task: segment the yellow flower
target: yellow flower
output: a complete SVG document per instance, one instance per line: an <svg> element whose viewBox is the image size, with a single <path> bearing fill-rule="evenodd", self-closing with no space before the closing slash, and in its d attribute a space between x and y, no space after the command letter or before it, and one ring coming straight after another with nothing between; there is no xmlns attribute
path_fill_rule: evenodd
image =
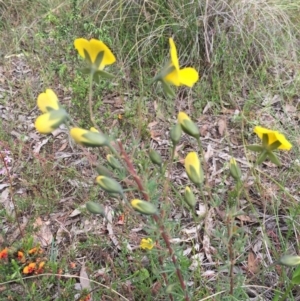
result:
<svg viewBox="0 0 300 301"><path fill-rule="evenodd" d="M259 126L257 126L254 128L254 132L258 135L260 139L263 139L263 135L266 134L268 137L268 146L272 145L272 144L277 142L280 145L276 148L284 150L290 150L292 147L291 143L285 138L285 136L277 131L270 130Z"/></svg>
<svg viewBox="0 0 300 301"><path fill-rule="evenodd" d="M193 137L198 138L200 134L197 125L191 120L187 114L183 112L179 112L178 115L178 122L181 126L182 130L189 135L190 135Z"/></svg>
<svg viewBox="0 0 300 301"><path fill-rule="evenodd" d="M106 136L93 129L89 130L87 130L79 128L73 128L70 130L70 134L75 141L77 143L86 146L94 146L94 147L107 145L108 142Z"/></svg>
<svg viewBox="0 0 300 301"><path fill-rule="evenodd" d="M64 122L68 115L64 109L61 109L57 110L53 110L41 115L36 119L35 124L36 130L42 134L49 134L61 124Z"/></svg>
<svg viewBox="0 0 300 301"><path fill-rule="evenodd" d="M151 250L154 246L154 244L151 238L147 238L146 240L145 238L141 240L140 244L140 248L146 250L146 249Z"/></svg>
<svg viewBox="0 0 300 301"><path fill-rule="evenodd" d="M186 156L185 161L185 169L188 176L191 181L195 184L201 184L203 181L203 173L199 158L196 152L191 152Z"/></svg>
<svg viewBox="0 0 300 301"><path fill-rule="evenodd" d="M171 70L168 74L164 76L164 80L167 82L172 84L176 86L184 85L190 87L191 87L198 81L199 77L198 72L193 68L189 67L181 69L180 70L179 64L176 47L174 42L172 38L169 39L170 49L171 63L169 67L170 71Z"/></svg>
<svg viewBox="0 0 300 301"><path fill-rule="evenodd" d="M52 89L45 89L47 90L43 93L39 94L37 101L37 104L40 110L44 113L48 112L52 110L56 110L60 109L60 108L57 96L56 95Z"/></svg>
<svg viewBox="0 0 300 301"><path fill-rule="evenodd" d="M108 65L113 64L116 60L115 56L114 55L108 47L101 41L94 39L92 39L89 41L83 38L79 38L74 41L74 45L78 52L80 56L87 60L96 70L103 70L106 65Z"/></svg>

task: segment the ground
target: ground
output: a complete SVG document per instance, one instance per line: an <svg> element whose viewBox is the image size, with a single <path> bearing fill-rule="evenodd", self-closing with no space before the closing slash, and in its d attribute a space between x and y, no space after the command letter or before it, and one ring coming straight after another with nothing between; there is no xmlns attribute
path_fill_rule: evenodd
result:
<svg viewBox="0 0 300 301"><path fill-rule="evenodd" d="M292 5L272 1L264 3L218 2L196 6L191 2L172 0L168 5L162 1L153 2L119 1L30 1L19 1L0 2L1 26L0 65L0 282L1 300L173 300L299 300L300 294L297 285L291 290L290 281L294 268L278 265L281 256L299 254L299 144L299 84L300 74L299 49L300 25L297 16L300 11L299 0ZM37 96L48 88L53 89L77 126L88 128L92 126L88 109L89 79L81 72L84 62L77 54L72 42L78 37L102 39L117 56L117 62L107 70L115 77L93 85L93 110L97 126L113 140L119 153L118 140L124 148L150 199L160 210L159 227L153 219L134 212L128 203L131 199L146 197L137 187L137 182L128 170L115 171L107 163L108 149L85 148L74 143L66 126L61 126L49 135L41 135L35 130L34 121L40 113L36 105ZM171 99L166 96L159 83L152 83L152 79L169 57L168 40L171 35L174 39L182 66L195 66L200 74L200 81L192 88L172 87L177 95ZM246 145L262 143L252 130L258 125L282 132L293 145L291 151L275 151L282 165L277 166L269 161L253 168L258 154L247 149ZM172 143L168 134L180 111L185 111L198 126L203 154L195 138L183 134L175 149L174 161L170 163ZM190 182L184 167L184 159L189 151L198 151L204 170L205 181L201 189ZM107 167L110 174L120 182L125 190L125 199L106 193L94 182L101 166ZM234 157L242 172L242 186L238 186L229 171L229 160ZM148 149L155 149L162 157L168 168L163 172L149 160ZM188 184L197 197L194 212L184 203L183 193ZM85 206L89 200L103 205L106 217L89 213ZM177 263L177 272L161 236L162 225L169 238ZM150 250L140 248L141 239L151 237L155 246ZM188 294L182 291L177 275L178 269L183 276ZM31 273L23 272L31 262L37 266ZM1 252L8 247L8 256ZM37 269L42 261L46 265Z"/></svg>

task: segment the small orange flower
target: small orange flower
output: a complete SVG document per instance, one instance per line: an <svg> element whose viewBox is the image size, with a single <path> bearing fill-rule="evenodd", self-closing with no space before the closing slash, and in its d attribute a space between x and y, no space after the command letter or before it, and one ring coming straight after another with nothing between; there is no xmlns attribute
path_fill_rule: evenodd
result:
<svg viewBox="0 0 300 301"><path fill-rule="evenodd" d="M43 273L43 268L45 264L45 262L43 261L39 263L38 267L35 272L36 274L40 274Z"/></svg>
<svg viewBox="0 0 300 301"><path fill-rule="evenodd" d="M29 274L33 273L36 268L36 263L30 263L29 265L24 267L23 272L25 274Z"/></svg>
<svg viewBox="0 0 300 301"><path fill-rule="evenodd" d="M70 268L73 269L77 268L76 267L76 263L72 262L70 264Z"/></svg>
<svg viewBox="0 0 300 301"><path fill-rule="evenodd" d="M35 248L30 249L28 252L29 255L36 254L38 250L38 247L33 247Z"/></svg>
<svg viewBox="0 0 300 301"><path fill-rule="evenodd" d="M81 301L90 301L91 299L91 297L89 293L88 295L87 295L84 297L79 300Z"/></svg>
<svg viewBox="0 0 300 301"><path fill-rule="evenodd" d="M1 251L0 252L0 259L6 259L8 256L8 248L6 248Z"/></svg>

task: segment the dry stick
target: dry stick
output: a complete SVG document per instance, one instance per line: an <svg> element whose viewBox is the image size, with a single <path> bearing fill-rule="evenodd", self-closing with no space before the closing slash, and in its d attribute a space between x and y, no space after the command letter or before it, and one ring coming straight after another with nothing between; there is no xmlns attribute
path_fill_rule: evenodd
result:
<svg viewBox="0 0 300 301"><path fill-rule="evenodd" d="M6 170L9 181L9 185L11 200L14 206L15 216L20 233L20 234L22 237L24 236L23 233L19 220L18 208L17 207L14 199L13 192L13 185L10 172L9 171L7 164L4 157L3 153L0 151L1 158L3 162L4 166Z"/></svg>
<svg viewBox="0 0 300 301"><path fill-rule="evenodd" d="M186 291L186 285L185 285L183 277L179 268L178 267L177 261L172 248L170 242L169 238L165 230L164 225L160 223L158 215L154 214L156 215L151 216L160 228L161 232L161 235L164 240L168 250L173 263L176 269L176 273L180 283L181 287L185 293L185 300L188 301L190 300L188 295ZM118 143L121 153L126 164L127 164L128 170L134 179L139 189L142 194L145 201L150 201L149 196L145 190L142 183L140 178L137 174L133 165L130 159L125 151L121 142L122 141L118 141ZM167 274L163 273L164 280L167 282L166 275ZM160 264L163 264L162 259L163 258L159 257ZM171 300L173 300L173 296L169 295Z"/></svg>

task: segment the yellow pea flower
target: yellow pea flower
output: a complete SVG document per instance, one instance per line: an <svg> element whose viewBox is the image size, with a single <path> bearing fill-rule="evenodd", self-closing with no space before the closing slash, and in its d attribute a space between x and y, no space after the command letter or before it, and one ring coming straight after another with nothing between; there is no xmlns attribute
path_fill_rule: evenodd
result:
<svg viewBox="0 0 300 301"><path fill-rule="evenodd" d="M75 141L77 143L86 146L96 147L100 146L104 146L108 144L108 142L107 137L103 134L99 132L92 129L93 130L87 130L79 128L73 128L70 130L70 134Z"/></svg>
<svg viewBox="0 0 300 301"><path fill-rule="evenodd" d="M57 97L55 93L52 89L46 89L46 91L38 95L37 104L40 110L44 113L49 112L52 110L59 110L60 108L59 102Z"/></svg>
<svg viewBox="0 0 300 301"><path fill-rule="evenodd" d="M140 243L140 248L146 250L146 249L151 250L154 246L154 244L151 238L146 238L148 239L143 238Z"/></svg>
<svg viewBox="0 0 300 301"><path fill-rule="evenodd" d="M172 38L169 39L170 49L171 63L167 70L171 71L165 75L163 79L167 82L176 86L184 85L190 87L191 87L198 81L199 77L198 73L194 68L190 67L180 69L179 64L179 62L177 54L177 50L174 42Z"/></svg>
<svg viewBox="0 0 300 301"><path fill-rule="evenodd" d="M102 70L106 67L105 66L113 64L116 60L115 56L114 55L111 51L102 41L95 39L87 40L83 38L79 38L74 41L74 45L78 52L80 56L87 60L90 65L96 70Z"/></svg>
<svg viewBox="0 0 300 301"><path fill-rule="evenodd" d="M203 172L200 161L196 152L189 152L185 159L185 169L188 176L191 181L195 184L200 184L202 183L204 179Z"/></svg>
<svg viewBox="0 0 300 301"><path fill-rule="evenodd" d="M57 110L53 110L41 115L36 119L35 123L35 127L38 132L42 134L49 134L61 124L64 122L68 115L66 111L64 109L61 109Z"/></svg>
<svg viewBox="0 0 300 301"><path fill-rule="evenodd" d="M277 131L270 130L259 126L254 127L254 131L262 141L264 133L268 138L268 146L270 146L274 143L278 143L279 146L277 147L276 148L284 150L289 150L292 148L292 144L285 138L285 136Z"/></svg>

